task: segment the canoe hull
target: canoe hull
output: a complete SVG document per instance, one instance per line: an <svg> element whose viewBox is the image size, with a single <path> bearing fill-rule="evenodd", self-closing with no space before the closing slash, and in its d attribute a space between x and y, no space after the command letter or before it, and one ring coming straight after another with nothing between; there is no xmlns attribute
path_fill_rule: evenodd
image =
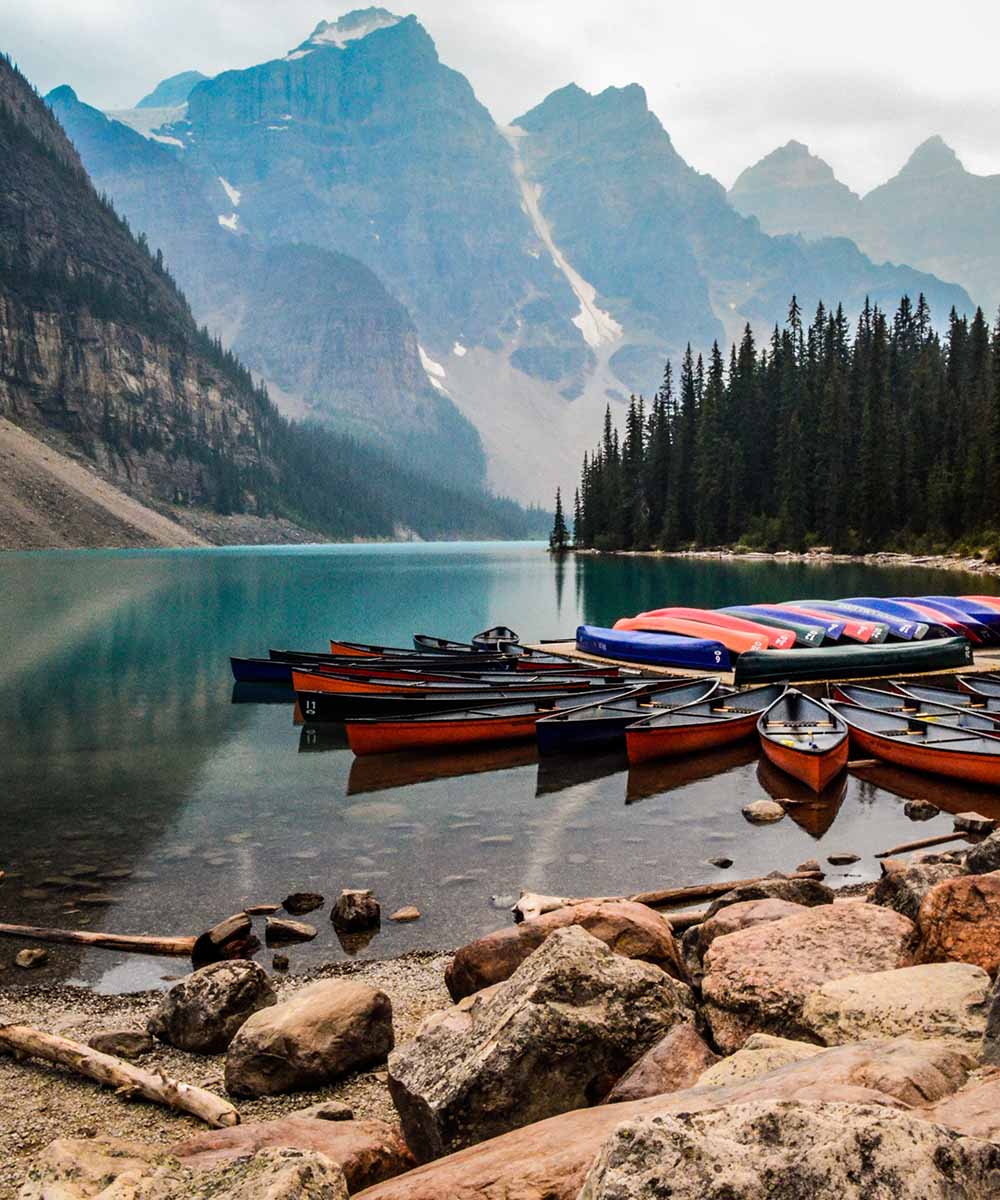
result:
<svg viewBox="0 0 1000 1200"><path fill-rule="evenodd" d="M814 753L783 745L774 739L762 736L761 745L763 752L770 762L789 775L797 779L815 792L821 792L845 769L849 756L849 743L846 735L839 745L824 753Z"/></svg>
<svg viewBox="0 0 1000 1200"><path fill-rule="evenodd" d="M728 720L708 721L698 724L627 729L625 735L629 764L637 764L653 760L702 752L730 744L751 736L756 728L758 712Z"/></svg>
<svg viewBox="0 0 1000 1200"><path fill-rule="evenodd" d="M370 722L346 721L348 744L355 755L361 756L406 751L438 750L479 744L516 742L533 738L536 724L545 711L535 713L470 719L458 717L453 721L438 720L431 722L389 720Z"/></svg>
<svg viewBox="0 0 1000 1200"><path fill-rule="evenodd" d="M912 742L905 743L893 738L879 735L852 725L850 729L850 744L867 755L914 770L922 771L991 787L1000 787L1000 757L971 753L958 754L942 749L935 749L933 745L920 745Z"/></svg>
<svg viewBox="0 0 1000 1200"><path fill-rule="evenodd" d="M622 631L586 625L577 628L576 645L580 651L621 661L719 672L731 670L731 662L728 650L717 640L699 639L666 634Z"/></svg>
<svg viewBox="0 0 1000 1200"><path fill-rule="evenodd" d="M743 654L737 659L735 673L736 683L796 680L847 679L917 673L967 666L973 662L972 647L966 638L943 638L910 642L839 646Z"/></svg>

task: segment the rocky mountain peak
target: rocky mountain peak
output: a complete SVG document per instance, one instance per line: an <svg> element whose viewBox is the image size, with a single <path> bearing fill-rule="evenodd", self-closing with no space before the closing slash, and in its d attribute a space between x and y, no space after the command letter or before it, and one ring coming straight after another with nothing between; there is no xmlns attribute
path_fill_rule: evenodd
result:
<svg viewBox="0 0 1000 1200"><path fill-rule="evenodd" d="M292 51L289 57L300 57L317 49L332 46L342 49L350 42L359 40L378 30L393 27L404 19L383 8L371 7L366 9L353 10L334 21L321 20L306 41Z"/></svg>
<svg viewBox="0 0 1000 1200"><path fill-rule="evenodd" d="M136 109L173 107L184 104L195 86L209 77L196 70L188 70L169 77L159 82L153 90L136 103Z"/></svg>
<svg viewBox="0 0 1000 1200"><path fill-rule="evenodd" d="M898 177L911 179L930 178L947 173L964 172L964 168L955 151L937 134L927 139L916 148L899 173Z"/></svg>
<svg viewBox="0 0 1000 1200"><path fill-rule="evenodd" d="M734 183L731 194L735 196L764 186L805 187L832 186L849 190L838 182L831 166L824 160L811 152L808 145L793 139L765 156L752 166L744 170Z"/></svg>

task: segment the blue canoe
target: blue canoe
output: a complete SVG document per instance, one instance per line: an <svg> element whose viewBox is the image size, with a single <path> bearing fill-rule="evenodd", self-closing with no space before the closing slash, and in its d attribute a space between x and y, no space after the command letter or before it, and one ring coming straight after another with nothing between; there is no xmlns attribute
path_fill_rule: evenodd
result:
<svg viewBox="0 0 1000 1200"><path fill-rule="evenodd" d="M292 680L291 672L293 664L269 659L230 657L233 676L237 682L252 683L282 683L291 686Z"/></svg>
<svg viewBox="0 0 1000 1200"><path fill-rule="evenodd" d="M926 605L961 623L969 633L984 643L996 642L1000 618L1000 613L991 613L984 621L983 616L969 611L967 602L956 600L950 597L913 597L913 603ZM905 603L907 598L899 598Z"/></svg>
<svg viewBox="0 0 1000 1200"><path fill-rule="evenodd" d="M930 626L920 620L914 620L912 616L899 617L882 608L877 609L869 606L864 602L849 600L832 601L826 600L802 600L797 602L808 607L878 622L888 625L890 634L905 641L920 640L926 636Z"/></svg>
<svg viewBox="0 0 1000 1200"><path fill-rule="evenodd" d="M585 625L581 625L576 632L576 644L579 651L617 660L710 671L728 671L732 668L729 651L718 641L657 633L620 630Z"/></svg>
<svg viewBox="0 0 1000 1200"><path fill-rule="evenodd" d="M857 602L882 607L905 620L912 620L928 622L931 628L951 636L971 635L973 641L990 641L990 631L966 614L945 604L936 604L916 598L902 597L884 598L860 597L855 598ZM936 624L931 613L921 611L918 605L923 605L929 610L936 610L945 621L949 621L954 624Z"/></svg>
<svg viewBox="0 0 1000 1200"><path fill-rule="evenodd" d="M980 622L996 633L1000 632L1000 610L994 609L982 604L975 600L965 597L928 596L920 598L920 602L925 602L939 607L946 603L953 608L965 613L970 617Z"/></svg>

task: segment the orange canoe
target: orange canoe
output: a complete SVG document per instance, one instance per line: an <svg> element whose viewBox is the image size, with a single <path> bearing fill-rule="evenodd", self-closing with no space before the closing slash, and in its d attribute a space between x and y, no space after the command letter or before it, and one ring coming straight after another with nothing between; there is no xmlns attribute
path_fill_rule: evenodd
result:
<svg viewBox="0 0 1000 1200"><path fill-rule="evenodd" d="M713 749L754 734L759 716L785 693L785 684L775 684L752 688L737 694L684 706L653 715L637 722L627 728L625 734L629 762L633 764Z"/></svg>
<svg viewBox="0 0 1000 1200"><path fill-rule="evenodd" d="M648 611L638 614L639 618L663 616L706 623L714 627L742 632L765 638L768 648L785 649L794 647L797 638L793 631L770 626L765 622L757 622L713 610L685 607L672 607Z"/></svg>
<svg viewBox="0 0 1000 1200"><path fill-rule="evenodd" d="M738 654L749 651L760 651L768 649L768 640L764 633L751 634L700 621L694 621L676 617L639 615L635 617L619 619L612 628L616 630L654 632L676 634L702 639L709 639L722 644L730 651Z"/></svg>
<svg viewBox="0 0 1000 1200"><path fill-rule="evenodd" d="M828 705L849 727L851 744L867 754L901 766L991 787L1000 787L1000 738L975 734L958 726L885 711L879 711L833 700Z"/></svg>
<svg viewBox="0 0 1000 1200"><path fill-rule="evenodd" d="M822 704L796 689L790 689L759 717L757 725L762 750L769 761L816 792L820 792L847 766L849 747L848 728L845 722Z"/></svg>

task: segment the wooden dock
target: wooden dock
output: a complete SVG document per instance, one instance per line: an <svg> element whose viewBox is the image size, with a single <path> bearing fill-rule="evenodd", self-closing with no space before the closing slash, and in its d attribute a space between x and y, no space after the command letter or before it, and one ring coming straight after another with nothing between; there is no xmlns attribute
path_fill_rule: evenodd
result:
<svg viewBox="0 0 1000 1200"><path fill-rule="evenodd" d="M560 642L545 642L528 645L529 649L561 655L574 660L640 672L644 675L661 676L665 678L702 678L707 675L716 675L722 684L735 685L735 675L732 670L716 672L629 662L595 655L578 650L574 641ZM991 650L975 651L973 664L966 666L933 671L915 672L893 671L891 677L918 679L1000 671L1000 646ZM862 676L830 680L795 680L795 686L836 682L872 683L880 677Z"/></svg>

